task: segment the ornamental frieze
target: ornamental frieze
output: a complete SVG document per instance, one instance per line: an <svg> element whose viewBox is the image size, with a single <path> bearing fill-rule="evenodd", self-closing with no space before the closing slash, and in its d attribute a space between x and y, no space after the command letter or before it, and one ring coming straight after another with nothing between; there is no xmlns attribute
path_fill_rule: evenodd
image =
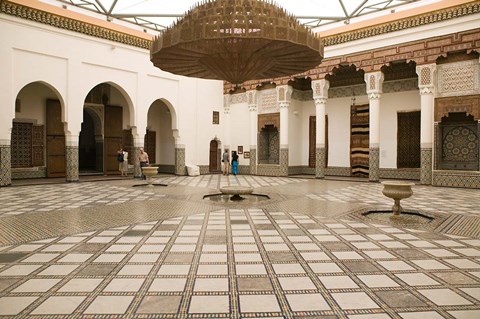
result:
<svg viewBox="0 0 480 319"><path fill-rule="evenodd" d="M480 95L475 95L471 96L462 96L439 98L435 98L435 122L439 122L450 113L455 113L464 112L468 115L473 116L475 120L480 120Z"/></svg>
<svg viewBox="0 0 480 319"><path fill-rule="evenodd" d="M382 67L387 65L393 61L403 60L416 62L417 66L429 63L435 63L438 58L442 56L446 56L450 52L454 52L462 48L468 48L467 53L474 50L478 52L480 48L480 28L441 36L398 45L381 48L365 52L357 53L351 55L339 56L324 59L318 67L301 74L292 76L291 79L272 79L278 85L296 77L310 77L312 81L325 78L326 74L332 74L333 70L341 64L345 63L353 65L367 72L380 71ZM257 81L252 81L247 85L242 86L247 90L251 90L261 83ZM224 88L226 93L231 88L231 84L225 84Z"/></svg>

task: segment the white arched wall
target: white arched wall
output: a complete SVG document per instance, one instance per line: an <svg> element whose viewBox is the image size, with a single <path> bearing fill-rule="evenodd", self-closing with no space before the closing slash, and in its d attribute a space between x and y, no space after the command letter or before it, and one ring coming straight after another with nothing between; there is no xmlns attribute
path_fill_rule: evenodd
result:
<svg viewBox="0 0 480 319"><path fill-rule="evenodd" d="M57 90L49 84L42 81L30 83L25 86L17 93L16 98L20 103L20 112L15 112L15 120L34 120L37 125L46 125L46 100L49 99L59 100L62 107L62 120L64 115L64 104L62 98Z"/></svg>
<svg viewBox="0 0 480 319"><path fill-rule="evenodd" d="M386 93L381 96L380 105L380 168L397 168L397 113L403 111L420 111L420 96L419 91L415 90L410 91L391 93Z"/></svg>
<svg viewBox="0 0 480 319"><path fill-rule="evenodd" d="M195 79L178 76L162 71L152 65L148 50L130 46L61 29L2 14L0 21L0 36L2 43L0 50L0 65L5 74L0 80L0 87L7 89L0 92L0 102L2 113L7 115L8 120L0 119L0 139L9 139L9 131L3 128L10 123L14 116L14 105L16 93L26 84L41 80L56 88L62 98L65 112L64 118L68 125L68 130L71 135L79 134L85 98L89 91L97 84L106 82L111 84L121 91L124 96L128 96L129 112L129 126L134 128L136 142L140 142L147 127L147 114L149 106L157 99L162 98L169 101L174 108L178 118L175 122L177 133L177 143L184 147L188 146L187 157L193 156L192 162L197 163L197 138L209 140L216 135L220 137L223 132L215 128L204 130L199 137L195 132L191 134L189 127L211 127L211 109L221 111L223 104L223 82L219 81ZM205 108L206 114L200 114L195 111L200 108ZM205 153L205 164L209 156ZM209 122L203 122L207 116ZM8 106L4 113L3 106Z"/></svg>
<svg viewBox="0 0 480 319"><path fill-rule="evenodd" d="M288 134L289 146L289 166L295 166L308 165L308 154L307 157L307 161L305 161L303 157L304 153L303 150L304 146L302 140L306 140L308 149L308 130L306 135L302 135L302 128L305 124L302 117L302 101L292 99L288 109L288 124L289 130ZM303 136L306 138L301 138Z"/></svg>
<svg viewBox="0 0 480 319"><path fill-rule="evenodd" d="M174 110L166 104L163 100L156 100L150 107L148 111L148 118L147 127L151 130L156 132L156 155L155 153L156 163L151 164L170 165L175 165L175 140L173 126L175 114L171 112Z"/></svg>

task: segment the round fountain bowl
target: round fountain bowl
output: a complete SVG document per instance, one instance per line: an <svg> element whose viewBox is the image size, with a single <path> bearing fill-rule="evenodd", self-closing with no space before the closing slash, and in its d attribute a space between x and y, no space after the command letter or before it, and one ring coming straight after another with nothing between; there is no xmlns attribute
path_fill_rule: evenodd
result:
<svg viewBox="0 0 480 319"><path fill-rule="evenodd" d="M143 174L147 177L152 177L158 174L158 167L148 166L146 167L142 167Z"/></svg>
<svg viewBox="0 0 480 319"><path fill-rule="evenodd" d="M253 193L253 189L252 187L244 186L223 186L225 187L220 187L219 189L222 194L229 195L248 195Z"/></svg>
<svg viewBox="0 0 480 319"><path fill-rule="evenodd" d="M408 198L412 196L413 192L411 187L415 185L414 183L409 183L393 181L384 181L382 183L384 187L382 191L383 194L387 197L397 200Z"/></svg>
<svg viewBox="0 0 480 319"><path fill-rule="evenodd" d="M226 186L218 188L223 195L233 195L229 198L233 201L240 201L244 199L245 198L240 195L249 195L253 193L253 189L252 187L244 186Z"/></svg>

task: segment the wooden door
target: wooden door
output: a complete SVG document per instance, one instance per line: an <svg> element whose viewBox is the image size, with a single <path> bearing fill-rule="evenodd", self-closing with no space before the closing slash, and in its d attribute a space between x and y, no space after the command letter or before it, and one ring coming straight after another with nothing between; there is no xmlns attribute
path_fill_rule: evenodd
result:
<svg viewBox="0 0 480 319"><path fill-rule="evenodd" d="M351 174L352 176L361 177L369 177L369 103L364 105L351 105L351 147L350 152Z"/></svg>
<svg viewBox="0 0 480 319"><path fill-rule="evenodd" d="M130 129L128 130L123 130L123 143L122 143L124 147L128 153L128 162L131 166L132 165L134 164L133 147L134 146L133 141L133 137L132 130Z"/></svg>
<svg viewBox="0 0 480 319"><path fill-rule="evenodd" d="M66 170L66 147L64 129L61 119L61 106L59 100L47 100L46 113L46 126L47 158L47 177L64 177Z"/></svg>
<svg viewBox="0 0 480 319"><path fill-rule="evenodd" d="M155 163L156 163L156 132L154 131L147 130L147 132L145 136L144 145L144 150L147 152L149 159L150 164Z"/></svg>
<svg viewBox="0 0 480 319"><path fill-rule="evenodd" d="M213 139L210 143L210 148L209 155L210 153L209 160L209 170L210 172L214 172L219 170L218 165L218 142L214 140Z"/></svg>
<svg viewBox="0 0 480 319"><path fill-rule="evenodd" d="M316 167L316 116L310 116L309 121L309 167L312 168Z"/></svg>
<svg viewBox="0 0 480 319"><path fill-rule="evenodd" d="M119 169L119 165L117 159L117 153L118 149L122 146L123 138L123 116L122 107L117 106L113 106L107 105L105 108L105 117L104 124L105 122L104 133L104 174L120 174Z"/></svg>
<svg viewBox="0 0 480 319"><path fill-rule="evenodd" d="M397 168L420 168L420 127L421 115L419 110L414 112L401 112L397 113Z"/></svg>

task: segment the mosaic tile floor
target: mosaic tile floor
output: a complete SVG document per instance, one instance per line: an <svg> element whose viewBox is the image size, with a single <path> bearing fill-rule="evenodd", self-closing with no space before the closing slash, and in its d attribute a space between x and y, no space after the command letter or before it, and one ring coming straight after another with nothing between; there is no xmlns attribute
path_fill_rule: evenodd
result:
<svg viewBox="0 0 480 319"><path fill-rule="evenodd" d="M134 181L0 188L0 203L4 209L0 223L0 231L15 239L8 245L0 246L0 318L12 318L353 318L357 319L406 318L480 318L480 239L436 233L343 219L334 213L358 203L379 205L390 204L381 200L369 203L380 188L377 184L322 181L281 178L200 176L193 178L164 178L172 187L148 189L133 188ZM262 192L281 194L289 204L298 201L297 211L268 208L248 207L240 209L206 204L169 199L179 193L186 195L207 192L224 183L247 185L257 183ZM449 213L471 212L478 208L460 204L460 200L478 201L480 192L472 190L418 187L417 198L408 205L429 205L441 200L447 194L458 206L436 204ZM21 231L8 225L12 221L30 223L50 217L52 223L65 223L65 229L61 236L56 235L33 241L22 241ZM98 225L95 229L79 234L80 225L86 216ZM305 201L320 207L317 214L306 214L301 210ZM122 210L131 212L130 220L122 215ZM40 210L50 206L61 206L50 211ZM113 226L115 208L119 221ZM28 194L38 199L30 201ZM40 205L45 199L49 205Z"/></svg>

